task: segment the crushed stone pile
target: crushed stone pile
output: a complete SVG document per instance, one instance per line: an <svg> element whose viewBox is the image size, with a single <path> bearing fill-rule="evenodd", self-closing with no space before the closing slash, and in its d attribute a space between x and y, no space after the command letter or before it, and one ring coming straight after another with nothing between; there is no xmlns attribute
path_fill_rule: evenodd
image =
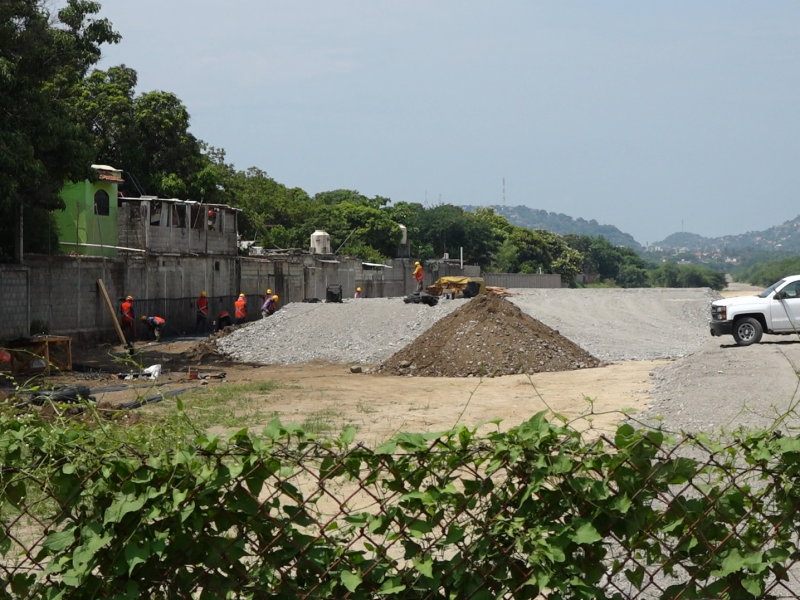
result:
<svg viewBox="0 0 800 600"><path fill-rule="evenodd" d="M600 361L554 330L521 311L515 304L491 293L473 299L459 308L391 357L378 367L377 372L393 375L434 376L454 377L489 376L574 370L602 366Z"/></svg>
<svg viewBox="0 0 800 600"><path fill-rule="evenodd" d="M214 341L218 351L233 360L257 364L293 364L319 360L335 363L355 363L375 366L415 339L432 325L466 302L462 300L442 300L434 308L421 304L405 304L402 298L370 298L366 299L346 299L341 303L291 303L284 306L271 316L245 325Z"/></svg>

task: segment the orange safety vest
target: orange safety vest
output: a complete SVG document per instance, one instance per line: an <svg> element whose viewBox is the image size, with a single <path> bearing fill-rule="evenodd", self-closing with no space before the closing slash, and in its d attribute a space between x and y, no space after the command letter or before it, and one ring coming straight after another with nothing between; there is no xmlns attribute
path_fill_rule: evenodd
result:
<svg viewBox="0 0 800 600"><path fill-rule="evenodd" d="M424 278L423 268L421 266L417 266L415 269L414 274L414 278L418 281L422 281Z"/></svg>
<svg viewBox="0 0 800 600"><path fill-rule="evenodd" d="M122 320L126 323L134 321L133 306L131 301L126 300L122 303L121 307L122 315Z"/></svg>
<svg viewBox="0 0 800 600"><path fill-rule="evenodd" d="M208 300L204 297L200 297L197 301L198 314L204 316L208 316Z"/></svg>
<svg viewBox="0 0 800 600"><path fill-rule="evenodd" d="M240 299L235 302L235 318L246 318L246 300Z"/></svg>
<svg viewBox="0 0 800 600"><path fill-rule="evenodd" d="M165 320L162 318L158 316L154 316L153 318L158 326L161 326L165 324Z"/></svg>

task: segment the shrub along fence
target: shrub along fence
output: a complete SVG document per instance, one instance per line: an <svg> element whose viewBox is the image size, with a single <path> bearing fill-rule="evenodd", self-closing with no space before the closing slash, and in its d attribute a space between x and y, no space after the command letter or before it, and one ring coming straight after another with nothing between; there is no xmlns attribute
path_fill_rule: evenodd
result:
<svg viewBox="0 0 800 600"><path fill-rule="evenodd" d="M346 429L338 440L322 441L274 421L260 436L241 431L228 440L202 436L169 452L146 455L116 441L105 430L43 424L35 420L4 416L0 425L2 525L0 532L0 598L344 598L464 599L515 598L800 598L796 569L800 526L800 438L755 433L724 447L703 438L665 439L661 432L620 426L615 437L586 442L575 431L550 423L541 414L513 430L482 435L463 427L438 435L404 433L375 449L353 443L354 429Z"/></svg>

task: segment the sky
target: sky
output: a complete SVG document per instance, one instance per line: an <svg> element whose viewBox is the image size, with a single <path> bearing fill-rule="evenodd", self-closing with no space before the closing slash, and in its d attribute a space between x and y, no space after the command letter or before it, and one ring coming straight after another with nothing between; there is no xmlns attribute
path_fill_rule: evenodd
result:
<svg viewBox="0 0 800 600"><path fill-rule="evenodd" d="M275 0L101 0L102 12L123 36L121 44L105 48L101 69L123 63L139 72L139 91L164 90L178 94L192 116L191 132L211 145L224 148L237 169L258 166L279 182L314 193L343 187L400 201L476 205L503 204L503 179L506 205L522 205L614 225L645 244L682 230L712 237L768 228L800 215L800 3L785 1L575 1L363 0Z"/></svg>

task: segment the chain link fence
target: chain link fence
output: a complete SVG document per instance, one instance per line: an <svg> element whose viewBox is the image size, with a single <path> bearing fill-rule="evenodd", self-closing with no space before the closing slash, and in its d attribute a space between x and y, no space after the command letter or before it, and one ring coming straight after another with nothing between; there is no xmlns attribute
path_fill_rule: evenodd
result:
<svg viewBox="0 0 800 600"><path fill-rule="evenodd" d="M226 442L205 435L168 453L144 454L95 434L79 434L8 419L0 436L2 507L0 535L0 598L396 598L421 599L559 598L672 599L707 598L800 598L798 535L800 500L800 439L761 434L723 445L698 437L667 439L660 433L621 426L614 438L602 437L591 442L538 416L516 429L484 435L462 428L438 435L403 434L375 449L353 443L354 429L345 430L340 439L326 442L275 422L260 436L241 432Z"/></svg>

